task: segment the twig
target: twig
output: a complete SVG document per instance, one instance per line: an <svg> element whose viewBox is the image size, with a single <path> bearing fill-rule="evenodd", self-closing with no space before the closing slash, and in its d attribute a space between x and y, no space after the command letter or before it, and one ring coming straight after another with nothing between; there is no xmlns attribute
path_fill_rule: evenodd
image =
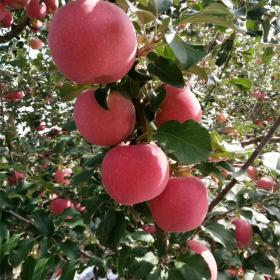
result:
<svg viewBox="0 0 280 280"><path fill-rule="evenodd" d="M259 142L263 139L264 136L258 136L258 137L250 139L245 140L241 142L242 146L250 145L251 144L255 144ZM270 142L276 143L280 143L280 137L274 137L270 139Z"/></svg>
<svg viewBox="0 0 280 280"><path fill-rule="evenodd" d="M33 223L29 220L23 217L17 213L11 210L8 211L8 212L19 220L30 225L33 225Z"/></svg>
<svg viewBox="0 0 280 280"><path fill-rule="evenodd" d="M277 130L280 125L280 116L279 116L275 123L270 129L267 134L261 141L261 142L250 157L243 165L240 170L246 171L247 169L254 161L259 155L268 142L269 142L273 135ZM228 184L217 196L210 204L209 207L208 212L211 212L216 205L219 204L226 195L235 185L238 182L234 177Z"/></svg>

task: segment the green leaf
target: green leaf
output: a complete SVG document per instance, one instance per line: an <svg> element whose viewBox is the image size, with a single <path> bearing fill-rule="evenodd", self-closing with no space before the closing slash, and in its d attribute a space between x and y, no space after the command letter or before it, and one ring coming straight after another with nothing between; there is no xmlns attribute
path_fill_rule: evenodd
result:
<svg viewBox="0 0 280 280"><path fill-rule="evenodd" d="M10 258L11 263L15 266L19 265L21 262L25 260L32 249L33 247L34 241L30 239L26 239L21 241L20 242L16 249L11 253Z"/></svg>
<svg viewBox="0 0 280 280"><path fill-rule="evenodd" d="M147 57L154 62L150 63L149 63L147 67L150 74L157 76L161 81L179 88L184 88L185 84L181 71L176 63L171 60L158 56L154 53L152 54L150 53Z"/></svg>
<svg viewBox="0 0 280 280"><path fill-rule="evenodd" d="M81 92L91 87L88 85L76 85L69 82L65 82L63 86L63 87L60 88L59 93L59 94L63 101L68 101L72 100L78 96Z"/></svg>
<svg viewBox="0 0 280 280"><path fill-rule="evenodd" d="M243 265L245 270L246 269L250 270L255 270L264 274L266 274L272 276L274 275L275 271L275 266L273 262L264 254L260 252L258 252L253 254L248 258L246 259Z"/></svg>
<svg viewBox="0 0 280 280"><path fill-rule="evenodd" d="M246 90L250 90L252 88L252 84L251 80L244 78L238 78L230 80L230 83L234 84L240 88Z"/></svg>
<svg viewBox="0 0 280 280"><path fill-rule="evenodd" d="M166 92L164 88L162 87L161 87L158 92L154 95L151 95L150 102L150 106L152 111L156 112L161 106L163 102L166 95Z"/></svg>
<svg viewBox="0 0 280 280"><path fill-rule="evenodd" d="M262 161L265 167L269 168L269 169L274 171L279 174L280 174L280 153L278 152L267 152L262 155Z"/></svg>
<svg viewBox="0 0 280 280"><path fill-rule="evenodd" d="M268 64L270 63L273 56L274 56L274 52L272 47L268 47L270 48L266 48L262 56L262 61L264 64Z"/></svg>
<svg viewBox="0 0 280 280"><path fill-rule="evenodd" d="M204 46L200 45L195 45L189 44L185 42L178 36L176 36L174 32L170 32L165 34L165 37L168 44L172 50L177 59L183 66L186 71L203 59L207 54L206 50L205 50Z"/></svg>
<svg viewBox="0 0 280 280"><path fill-rule="evenodd" d="M190 23L201 23L212 24L225 27L234 28L233 20L233 16L229 9L223 5L218 3L213 3L208 6L202 10L190 16L188 11L184 11L181 15L179 24Z"/></svg>
<svg viewBox="0 0 280 280"><path fill-rule="evenodd" d="M67 262L63 267L63 272L61 278L58 279L61 280L65 280L74 279L75 274L79 267L78 260L74 261L73 261L69 263Z"/></svg>
<svg viewBox="0 0 280 280"><path fill-rule="evenodd" d="M212 236L214 240L222 244L229 250L234 250L236 247L236 243L234 235L234 233L232 230L228 229L223 225L218 223L214 223L205 227L206 231Z"/></svg>
<svg viewBox="0 0 280 280"><path fill-rule="evenodd" d="M136 8L135 13L137 16L139 20L143 25L156 20L156 16L151 12L141 9L137 9Z"/></svg>
<svg viewBox="0 0 280 280"><path fill-rule="evenodd" d="M138 261L133 261L131 266L129 268L129 272L131 276L136 278L137 279L146 279L146 277L152 270L154 266L153 264L146 261L142 261L136 262Z"/></svg>
<svg viewBox="0 0 280 280"><path fill-rule="evenodd" d="M5 243L1 245L0 250L0 261L1 263L1 258L6 255L8 255L16 248L20 241L20 235L16 234L15 234L10 237Z"/></svg>
<svg viewBox="0 0 280 280"><path fill-rule="evenodd" d="M80 184L81 183L88 182L93 175L93 174L92 170L85 170L81 171L81 172L77 174L72 177L72 185L75 186Z"/></svg>
<svg viewBox="0 0 280 280"><path fill-rule="evenodd" d="M100 88L95 91L95 97L97 102L103 109L108 110L109 110L108 101L109 96L110 92L110 88L108 87L104 88Z"/></svg>
<svg viewBox="0 0 280 280"><path fill-rule="evenodd" d="M36 280L41 279L45 279L49 268L49 259L45 258L40 258L42 259L37 260L34 270L33 275L32 273L32 278L29 279Z"/></svg>
<svg viewBox="0 0 280 280"><path fill-rule="evenodd" d="M36 263L36 260L31 256L29 256L25 261L22 266L21 274L20 275L20 279L23 280L28 280L32 279L32 278Z"/></svg>
<svg viewBox="0 0 280 280"><path fill-rule="evenodd" d="M43 236L48 237L52 235L54 231L54 227L52 218L47 215L43 210L39 210L32 214L32 217L34 221L34 225L39 231Z"/></svg>
<svg viewBox="0 0 280 280"><path fill-rule="evenodd" d="M76 243L70 240L66 240L66 241L60 244L60 247L62 251L69 259L73 261L79 258L79 251L78 247Z"/></svg>
<svg viewBox="0 0 280 280"><path fill-rule="evenodd" d="M210 136L208 132L204 127L197 123L191 120L181 123L175 121L171 121L161 125L157 132L155 136L158 142L171 154L176 157L176 159L182 163L187 164L194 164L202 162L207 160L212 150L211 145L211 141Z"/></svg>

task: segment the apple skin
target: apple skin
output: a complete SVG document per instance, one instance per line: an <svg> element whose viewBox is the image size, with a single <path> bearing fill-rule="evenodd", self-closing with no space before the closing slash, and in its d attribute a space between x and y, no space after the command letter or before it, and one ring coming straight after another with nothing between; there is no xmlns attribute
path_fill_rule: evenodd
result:
<svg viewBox="0 0 280 280"><path fill-rule="evenodd" d="M273 192L273 191L277 184L276 181L271 178L265 177L261 177L257 182L257 187L260 189L262 189Z"/></svg>
<svg viewBox="0 0 280 280"><path fill-rule="evenodd" d="M77 128L82 136L90 143L101 146L109 146L118 144L127 139L130 135L134 127L136 118L134 105L133 105L132 101L124 97L119 92L111 92L109 95L108 102L109 110L106 110L100 106L96 100L94 90L87 90L80 94L77 99L74 108L74 118Z"/></svg>
<svg viewBox="0 0 280 280"><path fill-rule="evenodd" d="M177 88L170 85L165 85L166 95L159 112L156 117L156 121L157 127L164 123L173 120L180 122L184 122L191 119L197 122L201 122L202 113L201 108L199 102L194 94L190 91L189 86L182 88Z"/></svg>
<svg viewBox="0 0 280 280"><path fill-rule="evenodd" d="M58 198L54 198L50 203L50 207L51 211L54 215L59 215L63 214L64 210L68 208L74 208L74 205L70 200L57 197Z"/></svg>
<svg viewBox="0 0 280 280"><path fill-rule="evenodd" d="M203 182L197 177L189 176L191 177L171 177L164 191L158 196L149 202L152 215L157 225L163 230L169 232L185 232L190 231L200 226L203 222L206 216L208 209L208 192Z"/></svg>
<svg viewBox="0 0 280 280"><path fill-rule="evenodd" d="M248 247L252 239L253 234L253 230L251 225L244 220L240 219L236 219L231 223L235 225L235 236L237 243L238 247L244 249Z"/></svg>
<svg viewBox="0 0 280 280"><path fill-rule="evenodd" d="M122 204L127 205L131 205L143 202L154 198L160 194L164 189L168 181L169 173L169 163L167 158L163 151L159 147L154 144L139 144L135 145L120 145L111 149L105 156L102 165L102 180L105 190L113 199Z"/></svg>
<svg viewBox="0 0 280 280"><path fill-rule="evenodd" d="M23 91L17 91L15 92L10 92L5 95L4 99L8 102L17 102L21 100L25 95Z"/></svg>
<svg viewBox="0 0 280 280"><path fill-rule="evenodd" d="M34 19L43 19L46 15L46 9L47 11L46 4L44 3L40 3L40 0L30 0L30 1L26 7L26 11L29 18Z"/></svg>
<svg viewBox="0 0 280 280"><path fill-rule="evenodd" d="M22 9L28 4L30 0L4 0L4 3L10 7L14 9Z"/></svg>
<svg viewBox="0 0 280 280"><path fill-rule="evenodd" d="M143 231L147 233L152 234L156 232L156 228L155 225L151 224L146 224L148 225L143 225L142 227Z"/></svg>
<svg viewBox="0 0 280 280"><path fill-rule="evenodd" d="M254 181L257 180L258 174L258 172L256 168L252 166L249 166L247 170L247 174L250 179Z"/></svg>
<svg viewBox="0 0 280 280"><path fill-rule="evenodd" d="M218 271L217 268L217 264L215 259L213 255L207 246L206 247L203 243L196 240L189 240L187 243L187 244L192 251L197 254L200 254L208 265L211 273L211 280L217 280Z"/></svg>
<svg viewBox="0 0 280 280"><path fill-rule="evenodd" d="M30 47L34 50L40 50L43 46L43 44L41 40L37 38L32 38L30 42Z"/></svg>
<svg viewBox="0 0 280 280"><path fill-rule="evenodd" d="M1 22L4 18L6 14L6 11L5 6L1 1L0 3L0 20Z"/></svg>
<svg viewBox="0 0 280 280"><path fill-rule="evenodd" d="M8 183L10 186L15 185L16 185L25 179L25 175L22 173L18 171L14 171L16 172L12 175L8 177Z"/></svg>
<svg viewBox="0 0 280 280"><path fill-rule="evenodd" d="M54 14L57 9L58 9L59 5L59 1L57 0L44 0L45 5L46 3L47 10L47 14Z"/></svg>
<svg viewBox="0 0 280 280"><path fill-rule="evenodd" d="M60 184L69 185L71 181L70 179L64 177L70 177L72 173L72 170L69 168L65 168L63 169L57 169L55 173L55 179L56 183Z"/></svg>
<svg viewBox="0 0 280 280"><path fill-rule="evenodd" d="M53 59L58 69L69 79L79 84L95 83L100 84L112 83L123 78L128 72L133 64L135 59L137 43L136 34L132 23L124 11L114 4L108 2L95 0L78 0L69 3L58 9L52 21L49 33L49 45Z"/></svg>
<svg viewBox="0 0 280 280"><path fill-rule="evenodd" d="M5 28L8 28L12 26L14 20L13 17L12 13L9 11L7 10L6 9L5 14L2 20L1 21L1 26Z"/></svg>

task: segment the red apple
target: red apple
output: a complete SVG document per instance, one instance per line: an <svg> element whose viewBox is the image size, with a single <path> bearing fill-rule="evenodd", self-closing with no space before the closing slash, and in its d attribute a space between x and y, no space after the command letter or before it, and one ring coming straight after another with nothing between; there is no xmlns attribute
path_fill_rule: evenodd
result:
<svg viewBox="0 0 280 280"><path fill-rule="evenodd" d="M65 209L69 208L73 208L74 206L72 202L70 200L61 198L54 198L50 203L50 208L53 214L56 215L62 215L65 210Z"/></svg>
<svg viewBox="0 0 280 280"><path fill-rule="evenodd" d="M189 240L187 243L187 244L194 253L199 254L200 254L205 261L208 265L211 273L211 277L210 280L217 280L218 271L217 268L217 264L215 259L213 255L207 246L206 247L203 243L196 240Z"/></svg>
<svg viewBox="0 0 280 280"><path fill-rule="evenodd" d="M271 178L265 177L261 177L257 182L257 186L260 190L261 189L267 190L273 192L275 187L276 187L277 184L276 181Z"/></svg>
<svg viewBox="0 0 280 280"><path fill-rule="evenodd" d="M63 169L57 169L55 173L55 179L56 183L60 184L69 185L71 181L68 177L70 177L72 173L72 170L69 168L65 168Z"/></svg>
<svg viewBox="0 0 280 280"><path fill-rule="evenodd" d="M237 243L238 247L244 249L248 247L252 239L253 234L253 230L251 225L244 220L240 219L236 219L231 223L235 225L235 236Z"/></svg>
<svg viewBox="0 0 280 280"><path fill-rule="evenodd" d="M25 179L25 175L22 173L18 171L15 171L14 174L8 177L8 183L11 187L11 185L16 185L21 182Z"/></svg>
<svg viewBox="0 0 280 280"><path fill-rule="evenodd" d="M10 92L5 95L4 99L9 102L17 102L19 101L25 96L23 91L17 91L15 92Z"/></svg>
<svg viewBox="0 0 280 280"><path fill-rule="evenodd" d="M190 91L189 86L182 88L177 88L170 85L165 85L166 95L160 110L156 117L156 121L157 127L164 123L169 121L174 120L181 122L184 122L191 119L197 122L201 122L202 113L201 108L199 102L194 94Z"/></svg>
<svg viewBox="0 0 280 280"><path fill-rule="evenodd" d="M1 26L5 28L7 28L11 27L11 26L13 23L13 16L11 12L7 10L6 9L5 14L2 20L1 21Z"/></svg>
<svg viewBox="0 0 280 280"><path fill-rule="evenodd" d="M108 103L109 111L101 107L96 100L94 90L87 90L78 96L74 108L74 119L77 127L82 136L89 142L96 145L105 146L109 146L118 144L128 138L132 132L135 122L135 111L133 103L128 99L124 97L118 92L110 92Z"/></svg>
<svg viewBox="0 0 280 280"><path fill-rule="evenodd" d="M1 1L0 3L0 20L1 22L4 18L6 14L6 11L5 6Z"/></svg>
<svg viewBox="0 0 280 280"><path fill-rule="evenodd" d="M247 174L250 179L253 180L257 180L258 174L258 172L256 168L252 166L249 166L247 170Z"/></svg>
<svg viewBox="0 0 280 280"><path fill-rule="evenodd" d="M152 234L156 232L156 228L155 225L151 224L146 224L148 225L143 225L142 227L143 231L147 233Z"/></svg>
<svg viewBox="0 0 280 280"><path fill-rule="evenodd" d="M45 3L47 7L47 12L48 14L52 14L55 13L56 9L57 10L59 6L59 1L57 0L44 0Z"/></svg>
<svg viewBox="0 0 280 280"><path fill-rule="evenodd" d="M40 39L36 38L32 38L30 42L30 47L35 50L39 50L43 47L43 43Z"/></svg>
<svg viewBox="0 0 280 280"><path fill-rule="evenodd" d="M252 96L257 98L259 101L263 101L266 97L267 96L265 92L260 91L257 91L253 92Z"/></svg>
<svg viewBox="0 0 280 280"><path fill-rule="evenodd" d="M255 122L255 123L258 127L262 128L266 127L264 125L264 121L259 119L258 118Z"/></svg>
<svg viewBox="0 0 280 280"><path fill-rule="evenodd" d="M223 113L220 113L216 115L216 119L217 123L223 124L227 122L228 122L228 118L227 114L222 112Z"/></svg>
<svg viewBox="0 0 280 280"><path fill-rule="evenodd" d="M44 3L40 3L40 0L30 0L30 1L26 7L26 11L29 18L34 19L43 19L46 15L46 4Z"/></svg>
<svg viewBox="0 0 280 280"><path fill-rule="evenodd" d="M189 176L191 177L171 177L164 191L157 197L150 201L150 208L155 221L160 228L168 232L185 232L190 231L200 226L203 222L206 216L208 208L208 192L203 182L197 177Z"/></svg>
<svg viewBox="0 0 280 280"><path fill-rule="evenodd" d="M22 9L28 4L30 0L4 0L4 3L10 7L14 9Z"/></svg>
<svg viewBox="0 0 280 280"><path fill-rule="evenodd" d="M69 79L80 84L91 83L104 84L114 82L121 79L127 74L135 60L136 48L137 43L135 31L132 23L124 11L116 5L105 1L94 0L90 1L86 0L78 0L69 3L58 9L53 19L49 33L49 44L52 56L55 63L59 70Z"/></svg>
<svg viewBox="0 0 280 280"><path fill-rule="evenodd" d="M167 157L161 149L154 144L140 144L136 145L122 145L112 148L106 155L102 163L102 181L105 189L110 196L118 202L125 205L131 205L143 202L154 198L162 192L166 186L169 175L169 165Z"/></svg>

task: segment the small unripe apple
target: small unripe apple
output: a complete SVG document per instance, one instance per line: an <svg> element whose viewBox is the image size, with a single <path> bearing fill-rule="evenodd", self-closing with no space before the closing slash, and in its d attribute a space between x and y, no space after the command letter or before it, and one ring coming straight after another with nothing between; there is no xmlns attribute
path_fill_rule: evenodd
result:
<svg viewBox="0 0 280 280"><path fill-rule="evenodd" d="M116 5L105 1L94 0L90 1L84 0L78 0L70 2L58 9L52 21L51 27L49 31L49 45L53 59L58 69L69 79L77 83L82 84L92 83L101 84L111 83L121 79L126 75L134 63L136 52L137 43L136 34L132 23L126 13Z"/></svg>
<svg viewBox="0 0 280 280"><path fill-rule="evenodd" d="M34 19L43 19L46 15L46 4L44 3L40 3L40 0L30 0L30 1L26 7L26 11L29 18Z"/></svg>
<svg viewBox="0 0 280 280"><path fill-rule="evenodd" d="M54 198L50 203L50 208L53 214L56 215L62 215L65 210L65 209L69 208L73 208L74 206L72 202L70 200L61 198Z"/></svg>
<svg viewBox="0 0 280 280"><path fill-rule="evenodd" d="M43 43L40 39L36 38L32 38L30 42L30 47L35 50L39 50L43 47Z"/></svg>
<svg viewBox="0 0 280 280"><path fill-rule="evenodd" d="M99 105L95 97L95 90L87 90L80 94L77 99L74 108L74 118L77 128L83 137L90 143L101 146L109 146L118 144L127 139L132 132L135 122L135 109L132 101L124 97L118 92L112 92L109 94L108 103L109 110L104 109L101 105Z"/></svg>
<svg viewBox="0 0 280 280"><path fill-rule="evenodd" d="M22 9L28 4L30 0L4 0L4 3L10 7L14 9Z"/></svg>
<svg viewBox="0 0 280 280"><path fill-rule="evenodd" d="M185 232L190 231L200 226L203 222L206 216L208 209L208 192L206 187L200 179L196 177L191 176L189 177L176 177L170 178L166 187L161 194L149 202L149 203L153 218L158 226L165 231L170 232Z"/></svg>
<svg viewBox="0 0 280 280"><path fill-rule="evenodd" d="M257 180L258 174L258 172L256 168L252 166L249 166L247 170L247 174L250 179L253 180Z"/></svg>
<svg viewBox="0 0 280 280"><path fill-rule="evenodd" d="M59 1L57 0L44 0L45 3L47 8L47 13L50 14L54 14L57 9L58 9L59 5Z"/></svg>
<svg viewBox="0 0 280 280"><path fill-rule="evenodd" d="M23 181L25 179L25 175L22 173L18 171L15 171L14 174L8 177L8 183L11 187L11 185L16 185Z"/></svg>
<svg viewBox="0 0 280 280"><path fill-rule="evenodd" d="M60 184L69 185L71 181L69 178L71 175L72 174L72 170L69 168L65 168L63 169L57 169L55 173L55 179L56 183Z"/></svg>
<svg viewBox="0 0 280 280"><path fill-rule="evenodd" d="M216 121L221 124L223 124L227 122L228 122L228 118L227 114L222 112L222 113L217 114L216 117Z"/></svg>
<svg viewBox="0 0 280 280"><path fill-rule="evenodd" d="M156 232L156 228L155 225L151 224L146 224L148 225L143 225L142 227L143 231L147 233L152 234Z"/></svg>
<svg viewBox="0 0 280 280"><path fill-rule="evenodd" d="M1 21L1 26L5 28L8 28L12 26L13 22L13 16L11 12L7 10L6 9L5 14L2 20Z"/></svg>
<svg viewBox="0 0 280 280"><path fill-rule="evenodd" d="M177 88L170 85L165 85L166 95L159 112L156 117L156 121L157 127L164 123L173 120L180 122L184 122L191 119L197 122L201 122L202 113L200 105L198 100L194 94L190 91L189 86L182 88Z"/></svg>
<svg viewBox="0 0 280 280"><path fill-rule="evenodd" d="M261 177L257 182L257 186L260 190L261 189L267 190L273 192L275 187L276 187L277 184L276 181L271 178L265 177Z"/></svg>
<svg viewBox="0 0 280 280"><path fill-rule="evenodd" d="M187 244L194 253L199 254L200 254L205 261L208 265L211 273L211 277L210 280L217 280L218 271L217 268L217 264L215 259L213 255L207 246L206 247L203 243L196 240L189 240L187 243Z"/></svg>
<svg viewBox="0 0 280 280"><path fill-rule="evenodd" d="M17 102L21 100L25 95L23 91L18 91L14 92L11 92L7 93L4 97L5 100L9 102Z"/></svg>
<svg viewBox="0 0 280 280"><path fill-rule="evenodd" d="M102 181L105 189L110 196L118 202L125 205L131 205L143 202L154 198L162 192L166 186L169 175L169 165L167 157L161 149L154 144L139 144L135 145L120 145L111 149L106 155L102 163Z"/></svg>
<svg viewBox="0 0 280 280"><path fill-rule="evenodd" d="M235 225L235 236L237 243L238 247L242 248L244 249L248 247L252 239L253 234L253 230L251 224L250 224L244 220L240 219L236 219L231 223Z"/></svg>

